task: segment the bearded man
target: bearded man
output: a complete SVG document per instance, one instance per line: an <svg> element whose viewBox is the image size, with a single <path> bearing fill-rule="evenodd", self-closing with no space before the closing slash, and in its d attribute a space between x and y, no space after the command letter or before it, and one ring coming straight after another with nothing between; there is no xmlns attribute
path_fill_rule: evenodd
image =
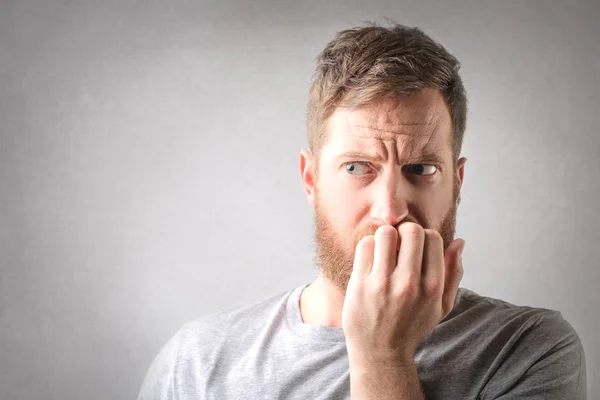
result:
<svg viewBox="0 0 600 400"><path fill-rule="evenodd" d="M463 276L462 253L466 240L454 238L456 217L467 158L460 156L466 124L467 100L456 58L419 29L398 25L387 27L369 25L339 32L319 55L308 101L307 128L310 150L300 150L300 172L308 202L314 207L317 280L253 304L206 316L183 326L156 357L143 382L138 399L350 399L354 400L497 399L586 399L586 375L584 351L577 333L558 311L520 306L478 294L459 285Z"/></svg>

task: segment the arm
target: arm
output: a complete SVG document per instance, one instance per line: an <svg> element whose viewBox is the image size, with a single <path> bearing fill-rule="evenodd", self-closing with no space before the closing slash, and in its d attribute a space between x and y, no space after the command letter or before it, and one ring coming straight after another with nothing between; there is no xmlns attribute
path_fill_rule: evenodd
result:
<svg viewBox="0 0 600 400"><path fill-rule="evenodd" d="M452 242L444 253L444 244L439 232L431 229L424 229L418 224L408 222L402 224L396 229L388 225L380 226L374 235L367 236L360 240L356 249L353 268L348 284L342 312L342 325L346 339L350 366L351 400L424 400L414 360L416 349L426 335L452 310L463 271L461 254L465 242L459 239Z"/></svg>

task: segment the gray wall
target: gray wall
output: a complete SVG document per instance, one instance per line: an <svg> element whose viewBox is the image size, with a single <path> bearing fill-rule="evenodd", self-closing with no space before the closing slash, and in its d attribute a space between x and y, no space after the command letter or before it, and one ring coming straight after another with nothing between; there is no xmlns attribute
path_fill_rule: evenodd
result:
<svg viewBox="0 0 600 400"><path fill-rule="evenodd" d="M134 2L89 1L1 1L0 12L0 399L134 399L153 356L184 322L214 311L255 301L311 280L317 275L312 265L312 210L305 200L298 170L298 152L306 143L303 121L308 84L315 56L337 30L382 17L421 27L459 57L470 100L469 120L463 153L468 158L456 235L466 239L464 287L515 303L559 309L580 334L586 349L590 398L600 395L599 283L600 125L600 3L567 1L305 1Z"/></svg>

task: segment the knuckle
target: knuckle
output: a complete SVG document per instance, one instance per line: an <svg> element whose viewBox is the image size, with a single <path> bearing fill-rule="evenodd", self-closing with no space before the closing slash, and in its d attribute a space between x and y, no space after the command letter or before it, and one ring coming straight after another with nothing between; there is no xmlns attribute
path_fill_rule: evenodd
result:
<svg viewBox="0 0 600 400"><path fill-rule="evenodd" d="M351 278L350 279L352 282L352 287L354 292L359 294L360 295L361 295L367 291L367 288L366 281L361 279ZM350 287L350 283L348 286Z"/></svg>
<svg viewBox="0 0 600 400"><path fill-rule="evenodd" d="M382 278L376 280L369 286L369 290L370 294L375 294L375 295L388 292L390 288L390 283L391 283L389 279Z"/></svg>
<svg viewBox="0 0 600 400"><path fill-rule="evenodd" d="M397 286L397 289L400 295L404 297L411 297L417 294L417 286L415 278L409 276L399 282Z"/></svg>
<svg viewBox="0 0 600 400"><path fill-rule="evenodd" d="M460 282L462 279L464 274L464 270L462 266L459 266L455 271L455 277L456 281Z"/></svg>
<svg viewBox="0 0 600 400"><path fill-rule="evenodd" d="M442 293L442 283L440 279L432 279L426 282L425 281L424 289L424 293L426 297L430 297L434 298L441 297Z"/></svg>

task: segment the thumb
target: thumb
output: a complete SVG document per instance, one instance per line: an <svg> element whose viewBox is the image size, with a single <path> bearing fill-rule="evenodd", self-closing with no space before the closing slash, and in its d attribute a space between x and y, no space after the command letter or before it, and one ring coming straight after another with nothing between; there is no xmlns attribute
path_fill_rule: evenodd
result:
<svg viewBox="0 0 600 400"><path fill-rule="evenodd" d="M442 305L444 316L444 318L452 311L460 283L464 273L462 259L462 255L466 242L462 239L457 239L452 242L446 251L444 258L445 262L445 277L444 292L442 298Z"/></svg>

